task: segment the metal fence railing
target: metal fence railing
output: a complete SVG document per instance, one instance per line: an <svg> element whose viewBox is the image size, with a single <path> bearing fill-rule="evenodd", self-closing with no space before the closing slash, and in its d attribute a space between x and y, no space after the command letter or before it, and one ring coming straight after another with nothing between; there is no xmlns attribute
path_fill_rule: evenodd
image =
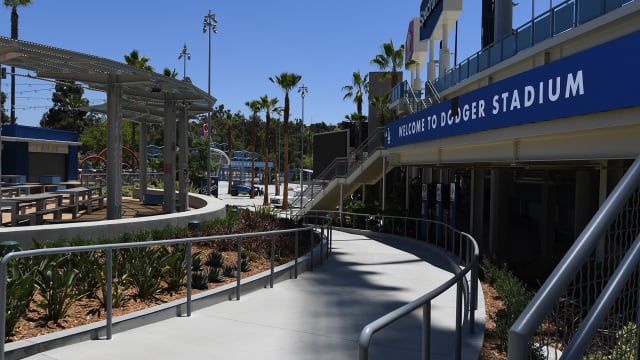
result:
<svg viewBox="0 0 640 360"><path fill-rule="evenodd" d="M241 295L241 267L243 240L251 238L262 238L271 239L269 287L273 287L276 252L276 238L281 238L282 235L294 235L294 278L297 278L299 251L299 243L303 234L309 234L310 244L310 253L309 266L313 271L314 253L314 247L319 247L321 253L318 257L320 262L329 255L331 246L331 219L326 217L320 218L308 216L304 219L312 222L307 226L294 229L214 236L135 242L49 248L11 252L3 256L0 262L0 333L2 337L0 344L0 360L5 360L5 341L7 305L8 267L10 263L19 259L65 254L101 252L104 259L105 300L106 324L104 328L107 340L112 338L113 309L113 257L114 251L125 249L146 248L166 246L184 245L185 249L186 293L186 315L191 316L192 294L192 244L197 243L204 243L227 240L236 241L237 247L237 262L235 296L238 301Z"/></svg>
<svg viewBox="0 0 640 360"><path fill-rule="evenodd" d="M360 333L358 359L363 360L369 359L369 345L372 338L377 332L415 311L421 308L423 313L422 358L427 360L430 356L431 342L430 336L431 330L430 314L432 301L449 289L456 287L456 296L455 339L454 359L462 359L462 341L463 325L466 323L470 332L475 332L475 313L477 309L478 293L478 276L479 248L473 237L446 224L438 222L417 218L344 212L334 212L312 211L307 214L327 216L332 218L331 223L348 228L369 230L384 233L388 233L425 241L446 251L454 259L450 265L456 269L449 280L415 300L387 314L365 326Z"/></svg>
<svg viewBox="0 0 640 360"><path fill-rule="evenodd" d="M551 9L540 14L530 21L515 29L511 33L467 58L435 80L434 85L438 92L442 92L451 87L486 69L495 65L533 46L542 41L553 37L563 32L581 25L598 17L606 14L636 0L569 0L555 5Z"/></svg>
<svg viewBox="0 0 640 360"><path fill-rule="evenodd" d="M511 328L509 336L508 358L513 360L530 358L556 359L560 357L570 359L637 359L640 354L637 329L640 321L640 155L634 162L554 270Z"/></svg>

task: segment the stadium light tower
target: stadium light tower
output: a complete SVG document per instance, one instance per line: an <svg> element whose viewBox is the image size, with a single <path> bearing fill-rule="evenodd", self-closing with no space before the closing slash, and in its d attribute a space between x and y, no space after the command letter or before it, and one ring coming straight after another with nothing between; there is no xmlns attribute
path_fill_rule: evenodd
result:
<svg viewBox="0 0 640 360"><path fill-rule="evenodd" d="M301 205L302 203L303 186L304 164L304 104L305 96L308 91L308 87L303 84L298 88L298 92L301 94L302 104L302 114L301 137L301 160L300 167L301 165L300 172L300 187Z"/></svg>
<svg viewBox="0 0 640 360"><path fill-rule="evenodd" d="M214 14L209 10L208 14L204 16L202 33L208 33L208 94L211 95L211 34L212 32L217 34L217 20ZM211 134L212 130L211 123L211 112L209 111L207 115L207 123L208 131L206 135L207 139L207 179L206 183L207 195L211 196Z"/></svg>

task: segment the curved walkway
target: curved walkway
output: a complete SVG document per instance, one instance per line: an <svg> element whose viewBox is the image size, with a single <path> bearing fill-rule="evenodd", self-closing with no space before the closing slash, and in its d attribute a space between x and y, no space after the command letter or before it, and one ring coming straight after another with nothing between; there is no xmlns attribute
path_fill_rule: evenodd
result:
<svg viewBox="0 0 640 360"><path fill-rule="evenodd" d="M422 243L406 240L399 242L397 237L386 236L379 241L367 236L333 230L333 254L324 264L299 275L298 279L285 281L274 285L274 289L263 289L243 295L240 301L229 301L193 312L191 317L178 317L114 334L112 340L92 340L44 352L28 358L40 360L49 359L71 360L76 359L175 359L220 358L276 360L289 359L357 359L357 341L361 330L365 325L388 312L418 297L452 276L438 267L438 251ZM419 359L421 351L421 311L403 320L374 335L370 352L370 359ZM453 359L454 322L455 317L455 292L449 291L432 304L432 359ZM484 319L484 301L480 293L475 333L471 334L465 329L463 335L464 342L463 359L477 359L481 348ZM420 254L419 257L397 248Z"/></svg>

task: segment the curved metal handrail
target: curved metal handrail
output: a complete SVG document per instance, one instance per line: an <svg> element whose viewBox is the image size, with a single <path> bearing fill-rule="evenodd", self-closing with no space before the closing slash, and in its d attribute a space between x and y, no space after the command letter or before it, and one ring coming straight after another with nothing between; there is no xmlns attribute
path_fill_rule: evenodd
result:
<svg viewBox="0 0 640 360"><path fill-rule="evenodd" d="M427 358L430 351L430 321L431 301L455 285L457 285L456 306L456 340L455 359L461 359L462 353L462 326L465 320L468 321L470 332L474 332L475 318L475 309L477 311L479 247L471 235L460 231L444 223L419 218L332 211L311 211L310 213L340 216L339 224L343 224L342 220L345 215L350 216L352 225L355 229L353 218L363 217L364 221L359 222L368 230L369 221L376 225L378 231L385 229L385 221L392 221L391 229L394 235L395 221L404 221L405 237L407 233L407 222L416 222L416 235L418 225L433 226L438 226L444 240L444 246L439 246L437 237L434 245L458 257L459 261L455 264L458 269L451 278L439 286L413 301L400 307L365 326L362 330L359 339L359 345L358 360L368 360L369 346L372 337L375 333L423 306L423 358ZM457 234L461 237L459 247L460 252L456 254L454 240L448 238L449 234ZM465 312L469 317L463 320L463 296L466 300L464 304ZM462 240L466 240L466 246L462 245ZM462 250L466 248L466 255ZM451 248L446 246L451 243Z"/></svg>

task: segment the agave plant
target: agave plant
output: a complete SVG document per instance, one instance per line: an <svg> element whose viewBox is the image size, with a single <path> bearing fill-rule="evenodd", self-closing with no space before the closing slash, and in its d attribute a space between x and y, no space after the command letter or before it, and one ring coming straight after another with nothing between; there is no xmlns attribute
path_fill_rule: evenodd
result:
<svg viewBox="0 0 640 360"><path fill-rule="evenodd" d="M222 268L216 267L210 267L207 275L209 283L219 283L224 282L225 278L225 277L223 273Z"/></svg>
<svg viewBox="0 0 640 360"><path fill-rule="evenodd" d="M69 255L56 257L46 257L40 264L36 271L34 283L43 299L37 306L45 311L45 319L57 322L66 316L69 308L76 300L81 299L85 294L76 292L76 285L79 279L79 272L75 269L65 266Z"/></svg>
<svg viewBox="0 0 640 360"><path fill-rule="evenodd" d="M202 271L197 271L192 273L192 279L191 284L193 288L203 290L208 289L208 274Z"/></svg>
<svg viewBox="0 0 640 360"><path fill-rule="evenodd" d="M222 268L224 265L224 261L223 256L221 253L217 252L213 252L209 253L206 259L205 264L207 266L211 268Z"/></svg>

